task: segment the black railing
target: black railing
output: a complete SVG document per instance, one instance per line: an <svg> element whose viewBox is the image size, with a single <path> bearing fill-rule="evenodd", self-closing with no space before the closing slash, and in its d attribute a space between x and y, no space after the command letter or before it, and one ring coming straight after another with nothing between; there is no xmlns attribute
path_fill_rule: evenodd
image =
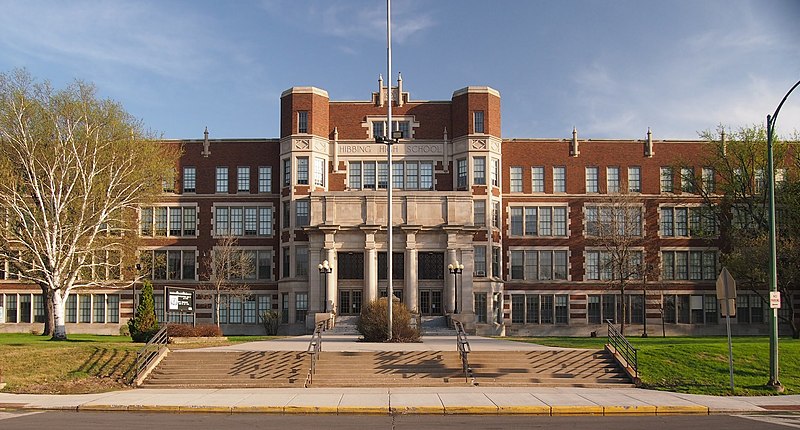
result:
<svg viewBox="0 0 800 430"><path fill-rule="evenodd" d="M616 354L626 362L623 365L631 369L634 378L638 380L638 350L630 344L630 343L615 327L611 320L606 320L607 324L608 340L607 339L608 344L614 348Z"/></svg>
<svg viewBox="0 0 800 430"><path fill-rule="evenodd" d="M165 324L137 353L136 362L136 373L134 381L135 385L141 384L141 380L146 374L155 360L162 356L162 349L165 348L168 342L167 327Z"/></svg>
<svg viewBox="0 0 800 430"><path fill-rule="evenodd" d="M465 331L461 322L456 320L452 320L457 333L457 347L461 360L463 373L464 371L465 382L470 383L475 383L471 367L469 365L468 358L468 354L471 350Z"/></svg>
<svg viewBox="0 0 800 430"><path fill-rule="evenodd" d="M310 357L310 368L304 383L304 387L307 388L312 385L314 376L316 369L316 363L319 358L319 354L322 350L322 333L325 329L326 321L322 321L316 325L306 352Z"/></svg>

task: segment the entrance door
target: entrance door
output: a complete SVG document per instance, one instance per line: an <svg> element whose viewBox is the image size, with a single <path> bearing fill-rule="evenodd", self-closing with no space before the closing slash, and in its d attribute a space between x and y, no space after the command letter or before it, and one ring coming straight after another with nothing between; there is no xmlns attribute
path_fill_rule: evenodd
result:
<svg viewBox="0 0 800 430"><path fill-rule="evenodd" d="M403 289L401 288L394 288L393 286L393 295L399 299L401 304L402 302L403 304ZM380 291L380 298L385 298L387 295L387 288L382 288Z"/></svg>
<svg viewBox="0 0 800 430"><path fill-rule="evenodd" d="M442 289L421 289L419 292L419 306L421 315L443 315L442 298Z"/></svg>
<svg viewBox="0 0 800 430"><path fill-rule="evenodd" d="M338 311L339 315L359 315L361 311L362 301L362 290L350 289L340 289L339 294Z"/></svg>

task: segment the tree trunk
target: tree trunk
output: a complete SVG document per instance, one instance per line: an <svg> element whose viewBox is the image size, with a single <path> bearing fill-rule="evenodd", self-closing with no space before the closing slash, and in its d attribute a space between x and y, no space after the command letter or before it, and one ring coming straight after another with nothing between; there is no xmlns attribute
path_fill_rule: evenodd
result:
<svg viewBox="0 0 800 430"><path fill-rule="evenodd" d="M220 303L221 295L219 291L218 291L215 296L214 304L215 308L215 319L217 327L220 327Z"/></svg>
<svg viewBox="0 0 800 430"><path fill-rule="evenodd" d="M52 336L54 332L54 310L52 290L48 286L44 285L39 285L42 291L43 302L44 306L44 324L42 334L42 336Z"/></svg>
<svg viewBox="0 0 800 430"><path fill-rule="evenodd" d="M54 307L54 331L51 340L67 340L67 337L65 325L65 308L67 295L62 293L61 291L54 291L52 295Z"/></svg>

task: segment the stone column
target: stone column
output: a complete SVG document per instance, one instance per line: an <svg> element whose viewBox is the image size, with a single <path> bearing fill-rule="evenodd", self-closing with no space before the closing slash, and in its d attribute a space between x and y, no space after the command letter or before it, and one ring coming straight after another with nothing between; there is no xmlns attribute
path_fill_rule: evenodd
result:
<svg viewBox="0 0 800 430"><path fill-rule="evenodd" d="M327 291L327 299L329 303L328 308L330 310L337 309L336 305L338 300L337 295L337 282L336 282L338 275L337 271L338 267L337 262L336 251L331 244L330 246L326 246L326 258L333 269L331 273L327 275L327 283L325 287Z"/></svg>
<svg viewBox="0 0 800 430"><path fill-rule="evenodd" d="M309 268L308 279L309 283L308 288L309 294L308 298L309 302L309 307L308 312L313 318L313 314L324 311L324 299L323 288L327 288L322 283L321 274L319 273L318 266L322 261L321 256L321 248L310 241L308 254L309 256Z"/></svg>
<svg viewBox="0 0 800 430"><path fill-rule="evenodd" d="M461 256L463 260L461 262L464 266L463 272L460 276L459 283L459 312L462 314L474 314L474 294L473 284L474 262L474 248L461 248Z"/></svg>
<svg viewBox="0 0 800 430"><path fill-rule="evenodd" d="M377 250L375 246L375 229L364 230L365 236L365 272L364 276L365 280L364 298L363 303L365 304L378 299L378 280L377 257Z"/></svg>
<svg viewBox="0 0 800 430"><path fill-rule="evenodd" d="M419 311L418 299L419 295L418 285L417 260L418 251L417 250L416 237L417 229L406 230L406 246L404 258L405 295L404 299L407 306L410 311L415 312Z"/></svg>

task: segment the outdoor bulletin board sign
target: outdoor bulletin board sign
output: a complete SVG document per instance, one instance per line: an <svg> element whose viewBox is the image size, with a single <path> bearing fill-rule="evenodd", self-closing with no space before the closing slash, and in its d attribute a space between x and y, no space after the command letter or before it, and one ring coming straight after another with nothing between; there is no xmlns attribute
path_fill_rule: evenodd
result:
<svg viewBox="0 0 800 430"><path fill-rule="evenodd" d="M166 318L171 313L189 314L194 315L195 309L195 293L194 289L173 287L165 287L165 303L167 304L165 307Z"/></svg>

